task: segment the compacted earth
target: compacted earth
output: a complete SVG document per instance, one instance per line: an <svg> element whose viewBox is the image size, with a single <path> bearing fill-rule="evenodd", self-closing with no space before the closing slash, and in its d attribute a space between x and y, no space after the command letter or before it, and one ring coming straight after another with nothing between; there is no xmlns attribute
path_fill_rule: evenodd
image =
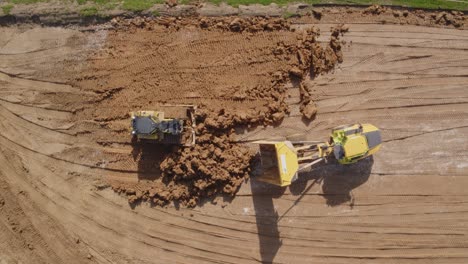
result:
<svg viewBox="0 0 468 264"><path fill-rule="evenodd" d="M301 17L290 18L240 17L202 17L116 18L104 25L53 27L22 24L0 27L0 230L0 263L76 263L91 262L114 263L258 262L271 263L395 263L466 263L468 258L467 185L468 79L468 34L464 30L465 16L458 12L433 12L394 10L374 6L358 12L338 8L317 10ZM340 166L330 161L300 175L299 180L283 190L254 180L258 158L255 140L283 139L300 132L311 140L326 140L331 127L354 122L371 123L382 129L384 143L380 152L371 158L350 166ZM180 104L196 105L196 145L188 147L163 147L131 140L128 113L137 110L157 110Z"/></svg>

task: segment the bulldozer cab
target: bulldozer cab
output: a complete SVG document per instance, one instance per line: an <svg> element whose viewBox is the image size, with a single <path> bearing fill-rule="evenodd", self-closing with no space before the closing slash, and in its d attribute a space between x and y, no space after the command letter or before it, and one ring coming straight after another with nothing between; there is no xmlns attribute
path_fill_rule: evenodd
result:
<svg viewBox="0 0 468 264"><path fill-rule="evenodd" d="M287 186L297 179L297 174L299 167L297 154L293 145L288 141L282 142L260 141L259 144L261 159L261 175L257 178L258 180L280 186Z"/></svg>
<svg viewBox="0 0 468 264"><path fill-rule="evenodd" d="M160 144L179 145L189 146L195 144L195 119L194 114L196 107L191 105L164 105L159 107L161 111L138 111L130 113L131 119L131 134L139 140L147 142Z"/></svg>
<svg viewBox="0 0 468 264"><path fill-rule="evenodd" d="M160 137L165 134L172 135L179 135L182 131L183 121L178 119L164 119L164 112L145 111L141 111L140 113L132 116L132 134L134 134L141 138L156 139Z"/></svg>

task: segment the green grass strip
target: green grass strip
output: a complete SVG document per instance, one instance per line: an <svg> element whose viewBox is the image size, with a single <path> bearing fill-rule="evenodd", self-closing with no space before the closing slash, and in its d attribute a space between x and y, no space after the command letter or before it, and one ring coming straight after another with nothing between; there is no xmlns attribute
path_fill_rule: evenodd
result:
<svg viewBox="0 0 468 264"><path fill-rule="evenodd" d="M11 11L14 6L11 4L3 6L2 5L2 10L5 15L9 15Z"/></svg>
<svg viewBox="0 0 468 264"><path fill-rule="evenodd" d="M242 5L258 4L267 5L274 3L281 5L285 5L291 3L322 4L344 4L367 5L371 4L403 6L413 8L440 9L446 9L463 10L468 11L468 0L305 0L301 1L293 0L205 0L208 2L219 4L223 2L235 7ZM141 11L149 8L155 4L159 4L164 3L164 0L71 0L83 5L87 2L94 3L97 7L116 6L121 3L123 9L133 11ZM6 0L5 3L20 4L33 4L39 2L47 2L51 0ZM194 3L198 0L179 0L180 4ZM59 0L69 4L70 0ZM8 5L6 10L12 10Z"/></svg>

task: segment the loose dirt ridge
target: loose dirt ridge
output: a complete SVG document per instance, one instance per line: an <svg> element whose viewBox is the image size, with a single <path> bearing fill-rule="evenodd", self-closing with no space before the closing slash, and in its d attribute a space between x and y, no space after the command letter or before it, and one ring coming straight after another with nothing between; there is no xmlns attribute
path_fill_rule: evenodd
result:
<svg viewBox="0 0 468 264"><path fill-rule="evenodd" d="M231 22L210 23L198 20L186 24L170 21L168 29L142 21L126 26L129 30L84 32L72 29L25 27L0 28L0 53L0 197L0 261L31 263L81 263L86 262L115 263L240 263L270 262L327 263L466 263L468 244L466 158L468 124L467 93L468 34L462 30L375 24L352 24L341 45L344 60L333 73L311 78L298 61L297 50L314 31L310 25L292 26L296 31L253 30L238 19L232 26L237 30L248 28L245 33L233 32ZM236 166L249 160L251 150L232 142L282 137L307 130L310 139L326 139L329 130L337 124L368 121L382 129L385 142L381 151L373 158L345 168L329 163L302 175L299 182L284 191L252 180L241 185L249 167ZM192 209L151 207L145 203L130 209L128 201L107 187L109 183L134 199L145 196L145 190L158 190L154 203L165 204L177 193L161 192L165 177L176 178L179 161L190 161L186 171L211 143L217 141L209 151L217 156L229 155L246 160L218 166L229 171L238 169L238 176L214 186L232 186L231 190L214 190L229 193L241 186L235 199L228 201L221 197ZM147 145L129 145L127 111L159 103L199 103L205 110L200 115L201 146L190 150L170 149L172 161ZM337 24L319 24L322 46L330 45L330 28ZM312 123L303 121L304 110L312 101L318 108ZM262 95L263 89L271 89L272 81L279 80L282 88ZM250 127L238 128L235 117L249 121ZM272 110L263 102L279 102ZM197 189L211 191L200 182ZM190 177L173 183L191 182ZM187 193L181 191L182 202ZM193 205L188 198L185 205ZM163 161L162 170L157 161Z"/></svg>

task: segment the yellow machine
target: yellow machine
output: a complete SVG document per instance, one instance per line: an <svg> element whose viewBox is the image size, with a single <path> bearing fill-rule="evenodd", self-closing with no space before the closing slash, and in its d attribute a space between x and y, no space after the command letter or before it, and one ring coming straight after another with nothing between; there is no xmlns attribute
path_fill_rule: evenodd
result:
<svg viewBox="0 0 468 264"><path fill-rule="evenodd" d="M258 141L260 149L262 171L262 175L256 179L280 186L288 186L297 179L299 172L314 165L330 156L334 156L340 164L351 164L374 154L380 149L381 143L381 135L378 128L370 124L355 124L353 125L346 125L337 127L333 129L329 141L321 143L310 141L299 141L295 142L287 141L280 142L266 141Z"/></svg>
<svg viewBox="0 0 468 264"><path fill-rule="evenodd" d="M171 144L188 146L195 143L195 118L194 113L197 107L190 105L166 105L160 107L165 111L138 111L130 113L131 119L131 134L138 139L161 144Z"/></svg>

